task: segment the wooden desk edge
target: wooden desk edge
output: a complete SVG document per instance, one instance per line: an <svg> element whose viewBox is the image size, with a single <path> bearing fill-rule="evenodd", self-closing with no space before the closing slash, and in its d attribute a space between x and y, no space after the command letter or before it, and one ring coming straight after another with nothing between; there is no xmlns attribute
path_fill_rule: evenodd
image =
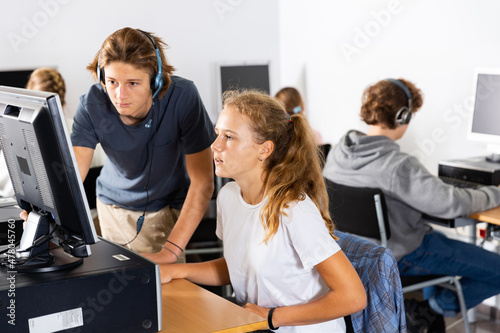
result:
<svg viewBox="0 0 500 333"><path fill-rule="evenodd" d="M258 330L267 330L267 320L263 320L255 323L245 325L216 331L210 332L213 333L243 333L250 332Z"/></svg>
<svg viewBox="0 0 500 333"><path fill-rule="evenodd" d="M183 279L174 280L167 284L162 285L162 293L163 307L162 312L163 324L163 328L161 332L179 332L178 328L186 326L184 331L194 331L201 332L203 326L204 332L230 333L239 333L263 329L267 329L267 320L195 284Z"/></svg>
<svg viewBox="0 0 500 333"><path fill-rule="evenodd" d="M482 222L486 222L491 224L500 225L500 207L496 207L485 211L479 212L474 213L470 215L470 218L472 218Z"/></svg>

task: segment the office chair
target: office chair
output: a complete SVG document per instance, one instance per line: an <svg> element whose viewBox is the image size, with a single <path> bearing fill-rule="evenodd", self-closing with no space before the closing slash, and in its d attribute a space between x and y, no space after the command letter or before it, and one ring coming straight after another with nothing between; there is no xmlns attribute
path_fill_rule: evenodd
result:
<svg viewBox="0 0 500 333"><path fill-rule="evenodd" d="M217 216L216 205L216 200L218 192L227 181L227 179L223 179L215 175L214 171L214 191L206 211L200 223L188 243L184 252L186 255L186 262L201 262L223 257L223 245L221 240L216 235ZM207 286L202 287L225 298L230 299L232 294L232 290L230 286L215 287Z"/></svg>
<svg viewBox="0 0 500 333"><path fill-rule="evenodd" d="M329 209L336 226L336 230L354 234L363 237L375 239L380 241L382 246L386 247L391 235L384 194L381 190L376 188L354 187L338 184L331 181L325 177L325 182L329 198ZM406 293L437 285L452 290L456 293L459 303L464 322L465 332L470 333L470 326L468 321L466 305L459 277L452 276L430 275L428 276L400 276L401 280L403 293Z"/></svg>
<svg viewBox="0 0 500 333"><path fill-rule="evenodd" d="M321 164L321 168L323 168L328 154L332 147L331 144L320 144L322 145L318 145L320 157Z"/></svg>
<svg viewBox="0 0 500 333"><path fill-rule="evenodd" d="M201 261L213 259L212 255L218 258L218 257L222 256L223 250L222 243L216 235L216 200L219 191L227 181L227 179L222 179L215 174L215 165L214 168L214 191L206 211L198 227L195 231L189 242L185 251L186 255L194 256L207 255L210 257L204 258L198 257L193 261Z"/></svg>
<svg viewBox="0 0 500 333"><path fill-rule="evenodd" d="M89 207L91 210L96 208L96 181L98 176L99 176L102 169L102 165L98 167L94 167L90 168L88 173L83 183L84 188L87 198Z"/></svg>
<svg viewBox="0 0 500 333"><path fill-rule="evenodd" d="M83 183L84 189L87 199L89 207L92 217L97 235L101 236L101 231L97 213L96 204L96 185L97 177L99 176L102 169L102 165L97 167L91 167Z"/></svg>

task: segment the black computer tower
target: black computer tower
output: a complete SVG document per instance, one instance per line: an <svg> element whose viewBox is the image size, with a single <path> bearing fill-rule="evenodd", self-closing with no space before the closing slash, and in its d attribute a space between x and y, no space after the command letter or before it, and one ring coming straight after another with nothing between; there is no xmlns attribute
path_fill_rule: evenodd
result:
<svg viewBox="0 0 500 333"><path fill-rule="evenodd" d="M445 161L440 161L438 167L438 175L445 177L463 180L484 185L500 185L500 163L486 161L485 157L473 157L475 158L460 159Z"/></svg>
<svg viewBox="0 0 500 333"><path fill-rule="evenodd" d="M34 273L21 273L14 267L0 269L0 332L52 332L56 331L71 332L158 332L162 327L161 286L158 265L135 253L113 243L102 239L91 247L92 255L84 259L83 263L74 268L54 272ZM58 248L59 255L68 255Z"/></svg>

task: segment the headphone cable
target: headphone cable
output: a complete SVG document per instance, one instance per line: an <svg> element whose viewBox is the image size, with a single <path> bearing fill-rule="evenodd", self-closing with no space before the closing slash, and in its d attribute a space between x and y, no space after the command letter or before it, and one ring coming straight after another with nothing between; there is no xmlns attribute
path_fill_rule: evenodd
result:
<svg viewBox="0 0 500 333"><path fill-rule="evenodd" d="M146 204L142 215L137 219L136 224L136 232L135 236L131 240L124 244L119 245L125 246L133 242L138 236L142 228L144 222L145 216L149 202L149 184L152 167L155 147L156 143L158 129L159 127L159 122L155 128L154 136L151 154L151 159L149 165L148 176L147 176L145 188L146 192ZM155 98L153 97L152 113L151 122L154 123L155 111ZM156 105L157 112L159 113L159 102L158 98L156 98L158 102ZM170 102L170 97L169 100Z"/></svg>
<svg viewBox="0 0 500 333"><path fill-rule="evenodd" d="M149 202L149 183L153 161L154 151L156 144L157 138L157 134L159 130L160 125L163 120L175 90L175 85L171 85L172 89L169 96L165 107L165 111L161 117L159 116L160 110L160 102L159 97L153 98L152 112L152 123L154 126L155 108L155 98L157 102L156 106L158 117L157 123L155 129L153 142L151 156L151 161L149 166L148 175L146 182L145 188L146 192L146 204L142 215L138 218L137 222L136 235L131 240L124 244L119 245L125 246L133 242L138 236L142 228L145 218L145 216Z"/></svg>

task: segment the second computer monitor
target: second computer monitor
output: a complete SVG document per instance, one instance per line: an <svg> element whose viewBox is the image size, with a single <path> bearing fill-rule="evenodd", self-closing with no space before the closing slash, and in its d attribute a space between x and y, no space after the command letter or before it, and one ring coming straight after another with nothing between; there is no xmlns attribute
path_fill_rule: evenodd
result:
<svg viewBox="0 0 500 333"><path fill-rule="evenodd" d="M487 149L491 154L486 158L491 161L500 161L500 73L500 69L478 69L475 74L474 97L474 104L470 128L469 129L468 137L470 140L483 142L487 145Z"/></svg>

